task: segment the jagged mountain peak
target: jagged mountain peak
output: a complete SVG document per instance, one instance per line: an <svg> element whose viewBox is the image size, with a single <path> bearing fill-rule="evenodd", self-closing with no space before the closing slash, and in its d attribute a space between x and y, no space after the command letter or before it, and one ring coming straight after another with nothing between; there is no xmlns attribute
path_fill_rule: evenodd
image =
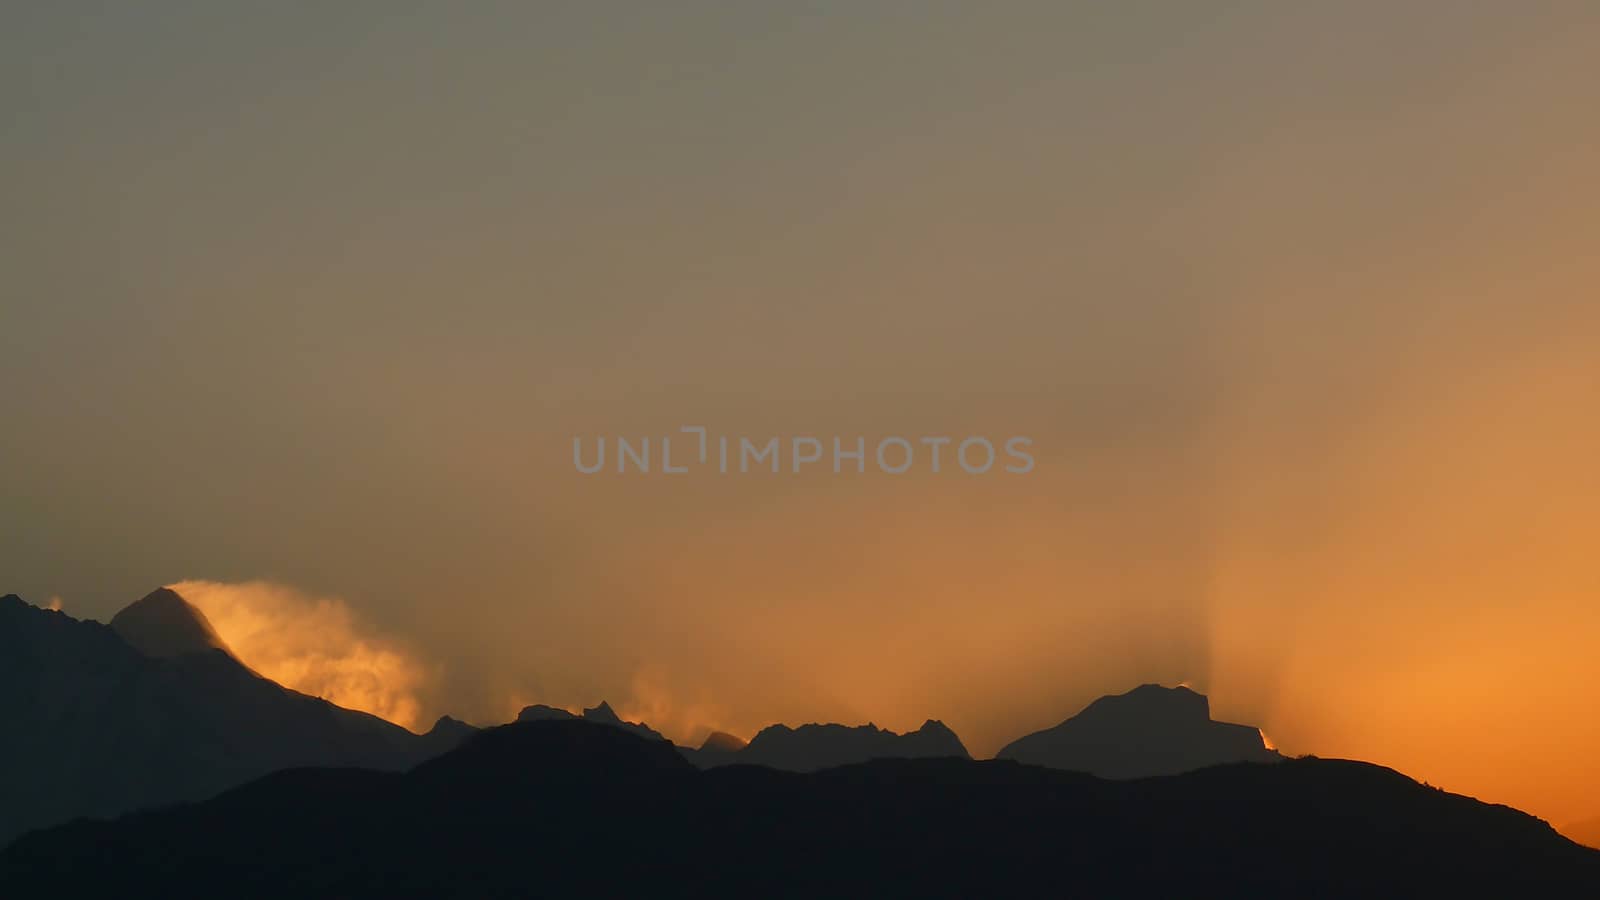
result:
<svg viewBox="0 0 1600 900"><path fill-rule="evenodd" d="M624 724L622 719L618 716L607 701L603 700L594 707L584 709L582 717L586 720L607 724L619 725Z"/></svg>
<svg viewBox="0 0 1600 900"><path fill-rule="evenodd" d="M734 753L748 746L748 742L743 739L729 733L720 731L713 731L705 738L700 747L701 751L728 753Z"/></svg>

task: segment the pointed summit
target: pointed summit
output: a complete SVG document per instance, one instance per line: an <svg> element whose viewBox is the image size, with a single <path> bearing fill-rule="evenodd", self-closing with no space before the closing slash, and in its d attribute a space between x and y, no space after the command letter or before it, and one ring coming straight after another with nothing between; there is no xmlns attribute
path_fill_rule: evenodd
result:
<svg viewBox="0 0 1600 900"><path fill-rule="evenodd" d="M453 717L446 715L438 718L432 728L421 736L420 744L428 755L435 755L453 749L478 732L477 728Z"/></svg>
<svg viewBox="0 0 1600 900"><path fill-rule="evenodd" d="M163 587L125 608L111 620L110 627L128 644L145 656L156 658L169 658L218 650L231 654L203 613L175 592Z"/></svg>
<svg viewBox="0 0 1600 900"><path fill-rule="evenodd" d="M698 767L703 769L715 766L730 764L738 761L738 754L749 744L745 740L729 733L720 731L712 731L698 748L688 747L679 747L680 753Z"/></svg>
<svg viewBox="0 0 1600 900"><path fill-rule="evenodd" d="M903 742L908 749L907 756L926 757L947 757L970 758L970 754L956 733L940 720L930 718L917 730L903 735Z"/></svg>
<svg viewBox="0 0 1600 900"><path fill-rule="evenodd" d="M666 740L666 738L643 723L628 722L618 716L608 702L602 700L598 705L583 710L581 715L576 716L569 711L542 704L538 704L526 707L518 714L516 721L523 722L554 720L578 719L593 724L607 725L629 731L651 740Z"/></svg>
<svg viewBox="0 0 1600 900"><path fill-rule="evenodd" d="M607 701L602 700L597 706L585 709L582 715L583 719L604 724L620 725L624 724L614 711Z"/></svg>
<svg viewBox="0 0 1600 900"><path fill-rule="evenodd" d="M602 700L596 707L584 709L581 717L584 721L612 726L635 733L650 740L666 741L665 737L644 723L627 721L618 716L608 702Z"/></svg>
<svg viewBox="0 0 1600 900"><path fill-rule="evenodd" d="M729 733L720 731L713 731L705 739L699 749L703 752L730 753L738 752L748 745L747 741Z"/></svg>

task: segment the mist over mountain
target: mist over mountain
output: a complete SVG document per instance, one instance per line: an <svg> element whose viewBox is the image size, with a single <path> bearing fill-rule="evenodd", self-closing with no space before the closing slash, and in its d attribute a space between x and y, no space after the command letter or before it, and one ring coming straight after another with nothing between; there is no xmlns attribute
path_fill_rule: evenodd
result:
<svg viewBox="0 0 1600 900"><path fill-rule="evenodd" d="M1170 688L1148 683L1122 695L1102 697L1059 725L1023 737L1003 747L996 757L1042 766L1085 772L1106 778L1130 778L1176 774L1218 764L1237 762L1275 762L1282 757L1266 745L1258 728L1211 720L1208 698L1184 686Z"/></svg>
<svg viewBox="0 0 1600 900"><path fill-rule="evenodd" d="M455 745L465 733L461 724L445 719L429 735L418 735L374 716L291 691L255 674L230 654L202 614L172 591L161 589L122 610L109 626L29 605L13 594L0 598L0 707L5 713L6 739L0 742L0 844L26 830L80 816L111 816L134 809L205 798L273 771L300 766L355 766L396 771Z"/></svg>
<svg viewBox="0 0 1600 900"><path fill-rule="evenodd" d="M458 748L402 774L346 769L303 769L278 773L197 805L131 815L113 822L81 822L27 835L0 853L0 883L68 895L189 895L221 884L238 897L716 896L1029 897L1044 895L1143 897L1596 896L1600 889L1600 852L1579 847L1531 816L1427 787L1378 765L1307 758L1271 765L1240 763L1162 778L1113 781L1001 760L897 759L796 774L753 765L698 769L666 743L573 717L514 723L480 732Z"/></svg>
<svg viewBox="0 0 1600 900"><path fill-rule="evenodd" d="M112 630L128 644L147 657L166 659L217 651L233 656L203 613L171 589L161 587L117 613L109 623Z"/></svg>

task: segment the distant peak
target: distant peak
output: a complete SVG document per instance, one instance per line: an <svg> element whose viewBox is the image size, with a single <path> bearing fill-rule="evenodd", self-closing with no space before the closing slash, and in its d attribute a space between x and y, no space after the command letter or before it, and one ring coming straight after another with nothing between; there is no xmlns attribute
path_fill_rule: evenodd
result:
<svg viewBox="0 0 1600 900"><path fill-rule="evenodd" d="M543 704L535 704L523 708L519 713L516 720L520 722L569 719L574 717L572 713L566 710Z"/></svg>
<svg viewBox="0 0 1600 900"><path fill-rule="evenodd" d="M474 726L448 715L441 715L427 734L436 735L463 735L477 731Z"/></svg>
<svg viewBox="0 0 1600 900"><path fill-rule="evenodd" d="M714 731L707 736L699 749L706 751L737 752L747 746L748 742L734 735L720 731Z"/></svg>
<svg viewBox="0 0 1600 900"><path fill-rule="evenodd" d="M1147 682L1123 694L1104 696L1090 704L1080 715L1091 715L1117 710L1139 709L1154 714L1200 720L1210 720L1209 698L1182 684L1172 687Z"/></svg>
<svg viewBox="0 0 1600 900"><path fill-rule="evenodd" d="M1170 687L1147 683L1120 695L1100 697L1074 716L1053 727L1024 736L1001 748L996 758L1085 772L1104 778L1130 778L1175 774L1222 763L1279 761L1282 757L1265 743L1261 730L1251 726L1211 720L1208 698L1185 685Z"/></svg>
<svg viewBox="0 0 1600 900"><path fill-rule="evenodd" d="M164 587L156 590L116 614L109 625L124 641L144 655L156 658L169 658L218 650L228 653L228 649L203 613L174 591Z"/></svg>
<svg viewBox="0 0 1600 900"><path fill-rule="evenodd" d="M606 701L602 700L597 706L583 710L583 719L609 724L622 724L622 721Z"/></svg>
<svg viewBox="0 0 1600 900"><path fill-rule="evenodd" d="M1181 683L1170 687L1157 683L1144 683L1121 695L1110 695L1114 696L1149 695L1203 696L1196 691L1187 683Z"/></svg>

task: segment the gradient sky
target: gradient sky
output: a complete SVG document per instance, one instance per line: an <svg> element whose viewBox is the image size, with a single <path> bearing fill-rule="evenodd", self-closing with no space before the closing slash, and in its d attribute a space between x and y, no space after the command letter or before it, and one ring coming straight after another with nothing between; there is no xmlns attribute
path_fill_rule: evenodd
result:
<svg viewBox="0 0 1600 900"><path fill-rule="evenodd" d="M901 730L941 717L979 754L1143 681L1194 683L1220 717L1259 724L1287 752L1359 757L1561 822L1600 815L1600 534L1600 256L1600 10L1590 3L799 4L12 4L0 33L0 589L101 621L157 585L192 580L247 661L294 659L263 621L377 654L403 697L382 708L413 725L446 711L487 724L529 703L613 704L681 739L780 721L871 721ZM570 462L573 435L659 435L695 423L729 435L1029 435L1039 465L1027 475L580 476Z"/></svg>

